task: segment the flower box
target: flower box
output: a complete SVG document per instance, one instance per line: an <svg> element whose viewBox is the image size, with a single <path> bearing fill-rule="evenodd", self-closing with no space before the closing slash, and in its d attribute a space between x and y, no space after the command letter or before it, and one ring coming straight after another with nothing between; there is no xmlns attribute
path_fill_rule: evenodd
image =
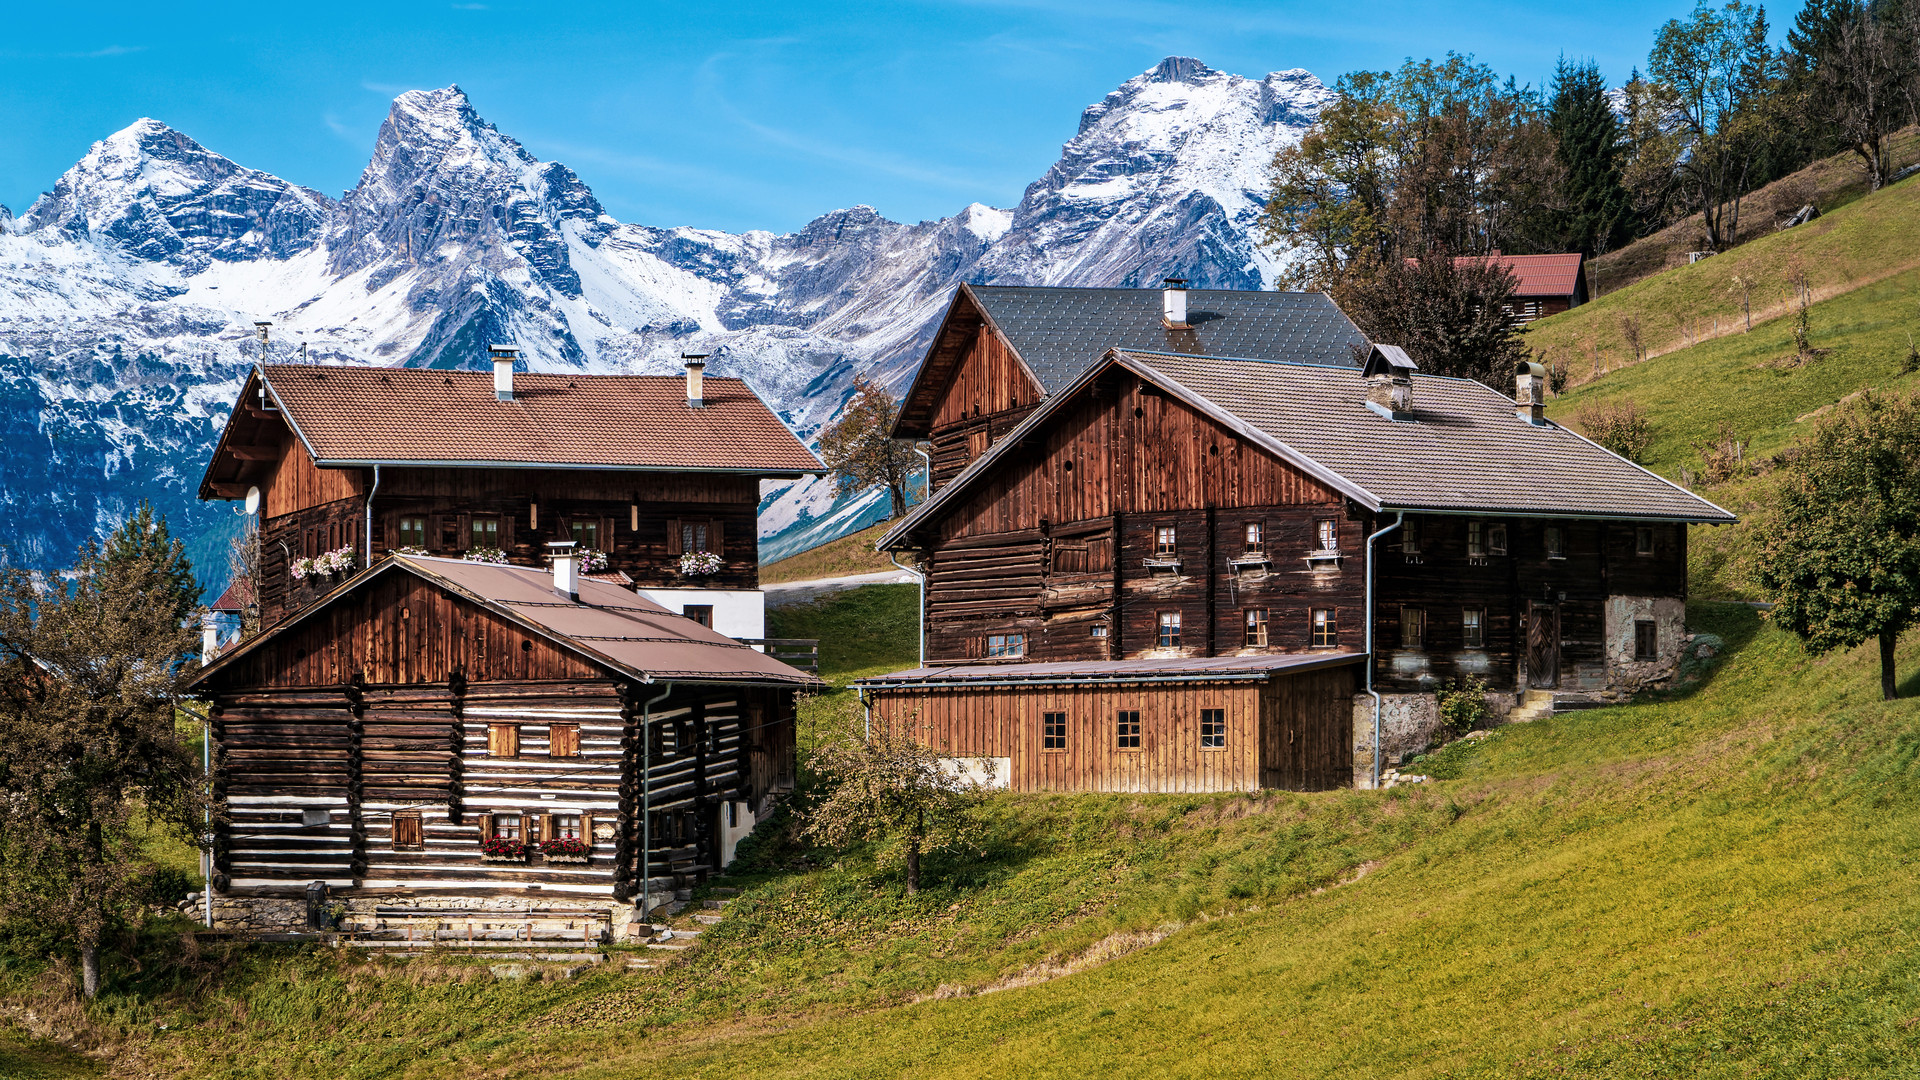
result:
<svg viewBox="0 0 1920 1080"><path fill-rule="evenodd" d="M586 864L590 861L587 855L546 855L546 861L550 864L560 863L569 864Z"/></svg>
<svg viewBox="0 0 1920 1080"><path fill-rule="evenodd" d="M681 574L691 577L699 577L710 576L718 573L724 568L724 560L717 554L705 551L684 553L680 558L679 567Z"/></svg>
<svg viewBox="0 0 1920 1080"><path fill-rule="evenodd" d="M496 855L482 854L482 861L493 863L518 863L523 864L527 862L527 856L523 853L516 855Z"/></svg>

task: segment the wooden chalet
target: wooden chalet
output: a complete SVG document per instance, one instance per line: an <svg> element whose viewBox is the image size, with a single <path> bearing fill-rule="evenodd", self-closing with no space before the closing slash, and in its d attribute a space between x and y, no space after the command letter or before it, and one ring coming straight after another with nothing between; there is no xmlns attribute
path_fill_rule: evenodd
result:
<svg viewBox="0 0 1920 1080"><path fill-rule="evenodd" d="M207 664L190 685L209 704L220 795L228 809L215 845L216 926L255 930L299 929L307 920L306 890L320 882L370 925L383 910L532 910L535 904L581 904L608 919L613 906L666 898L677 884L729 860L733 844L793 781L795 693L819 681L614 583L577 578L571 554L561 554L552 571L409 555L386 556Z"/></svg>
<svg viewBox="0 0 1920 1080"><path fill-rule="evenodd" d="M762 479L795 477L820 470L820 463L740 379L705 378L697 361L684 378L516 373L513 349L495 347L493 377L483 372L306 365L264 365L249 376L204 476L202 499L258 499L260 560L257 602L263 626L291 617L329 591L348 569L365 567L386 551L496 559L519 565L543 565L550 541L573 541L589 562L586 572L629 587L736 638L764 638L764 597L759 591L756 517ZM683 570L682 556L702 552L720 557L710 574Z"/></svg>
<svg viewBox="0 0 1920 1080"><path fill-rule="evenodd" d="M1452 679L1481 678L1502 711L1533 691L1536 700L1604 700L1670 677L1685 644L1686 526L1734 516L1543 417L1543 372L1529 364L1516 375L1517 400L1472 381L1420 375L1401 349L1361 344L1346 320L1318 314L1306 328L1268 334L1254 356L1204 355L1191 348L1094 348L1092 364L1043 385L1015 357L1028 340L1053 344L1183 334L1207 325L1192 308L1326 312L1331 301L1294 294L1160 295L1140 290L1019 290L1023 319L997 318L994 290L962 289L942 334L904 407L899 432L949 448L931 497L885 535L881 548L915 553L924 571L925 667L864 682L876 721L912 723L957 759L995 758L996 775L1017 786L1055 790L1184 791L1367 784L1398 756L1424 746L1438 722L1434 691ZM964 468L951 470L964 427L1019 410L1022 417L967 448ZM1046 386L1037 402L973 416L974 400L1021 402Z"/></svg>
<svg viewBox="0 0 1920 1080"><path fill-rule="evenodd" d="M1507 255L1496 249L1483 259L1504 266L1514 277L1516 286L1509 314L1513 322L1521 324L1569 310L1586 302L1588 298L1583 255L1578 252L1529 255ZM1456 263L1470 262L1483 258L1476 256L1456 257Z"/></svg>

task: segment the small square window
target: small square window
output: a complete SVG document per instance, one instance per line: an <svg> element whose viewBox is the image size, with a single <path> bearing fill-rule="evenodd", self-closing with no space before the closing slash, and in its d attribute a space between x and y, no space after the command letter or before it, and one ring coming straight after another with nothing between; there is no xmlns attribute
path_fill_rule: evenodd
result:
<svg viewBox="0 0 1920 1080"><path fill-rule="evenodd" d="M582 829L582 816L577 814L554 814L552 818L552 839L585 839Z"/></svg>
<svg viewBox="0 0 1920 1080"><path fill-rule="evenodd" d="M1485 532L1484 523L1477 521L1469 521L1468 526L1468 557L1484 557L1487 553L1485 539Z"/></svg>
<svg viewBox="0 0 1920 1080"><path fill-rule="evenodd" d="M1224 749L1226 745L1226 730L1225 711L1221 709L1202 709L1201 714L1201 729L1200 744L1202 749Z"/></svg>
<svg viewBox="0 0 1920 1080"><path fill-rule="evenodd" d="M1265 609L1244 609L1244 644L1248 647L1266 647L1269 642L1268 628L1269 624L1269 611Z"/></svg>
<svg viewBox="0 0 1920 1080"><path fill-rule="evenodd" d="M1657 623L1653 620L1639 619L1634 622L1634 658L1638 661L1650 661L1659 659L1658 644L1658 632Z"/></svg>
<svg viewBox="0 0 1920 1080"><path fill-rule="evenodd" d="M493 814L492 819L492 835L494 839L508 839L517 840L523 838L522 816L518 814Z"/></svg>
<svg viewBox="0 0 1920 1080"><path fill-rule="evenodd" d="M1654 554L1654 530L1650 527L1637 527L1635 536L1636 555L1650 556Z"/></svg>
<svg viewBox="0 0 1920 1080"><path fill-rule="evenodd" d="M424 517L408 516L398 520L398 543L400 547L427 550L427 523Z"/></svg>
<svg viewBox="0 0 1920 1080"><path fill-rule="evenodd" d="M1417 519L1408 519L1403 522L1400 532L1401 549L1403 553L1411 555L1418 555L1421 550L1420 539Z"/></svg>
<svg viewBox="0 0 1920 1080"><path fill-rule="evenodd" d="M683 615L703 627L712 628L714 607L710 605L683 605Z"/></svg>
<svg viewBox="0 0 1920 1080"><path fill-rule="evenodd" d="M392 847L396 849L417 849L423 847L423 838L422 819L419 811L398 811L393 814L391 838Z"/></svg>
<svg viewBox="0 0 1920 1080"><path fill-rule="evenodd" d="M1508 532L1506 524L1493 524L1488 527L1487 546L1489 555L1503 556L1507 554L1508 542Z"/></svg>
<svg viewBox="0 0 1920 1080"><path fill-rule="evenodd" d="M1310 642L1312 647L1319 648L1335 647L1339 644L1335 609L1312 609Z"/></svg>
<svg viewBox="0 0 1920 1080"><path fill-rule="evenodd" d="M1011 658L1024 656L1026 640L1024 634L988 635L986 654L988 658Z"/></svg>
<svg viewBox="0 0 1920 1080"><path fill-rule="evenodd" d="M1484 649L1485 639L1484 631L1485 615L1482 609L1467 609L1463 611L1462 626L1463 647L1470 649Z"/></svg>
<svg viewBox="0 0 1920 1080"><path fill-rule="evenodd" d="M1557 526L1548 526L1545 530L1545 539L1544 544L1546 557L1550 559L1564 559L1564 536L1562 528Z"/></svg>
<svg viewBox="0 0 1920 1080"><path fill-rule="evenodd" d="M1104 639L1109 637L1109 627L1105 624L1095 624L1090 627L1090 637L1096 639Z"/></svg>
<svg viewBox="0 0 1920 1080"><path fill-rule="evenodd" d="M1160 612L1157 618L1157 648L1176 648L1180 646L1181 630L1181 612Z"/></svg>
<svg viewBox="0 0 1920 1080"><path fill-rule="evenodd" d="M1062 751L1066 750L1067 730L1066 712L1048 712L1043 715L1043 742L1042 749L1046 751Z"/></svg>
<svg viewBox="0 0 1920 1080"><path fill-rule="evenodd" d="M1336 520L1328 519L1318 520L1317 529L1318 550L1325 551L1337 551L1339 547L1338 524Z"/></svg>
<svg viewBox="0 0 1920 1080"><path fill-rule="evenodd" d="M709 522L684 522L680 524L681 540L681 554L689 554L710 551L709 542L710 533Z"/></svg>
<svg viewBox="0 0 1920 1080"><path fill-rule="evenodd" d="M475 517L470 522L469 549L487 548L496 549L500 548L500 521L493 517Z"/></svg>
<svg viewBox="0 0 1920 1080"><path fill-rule="evenodd" d="M1420 649L1424 647L1426 620L1426 613L1422 608L1402 607L1401 612L1401 647L1409 649Z"/></svg>
<svg viewBox="0 0 1920 1080"><path fill-rule="evenodd" d="M1264 527L1262 522L1247 522L1244 527L1245 552L1249 554L1258 554L1264 552Z"/></svg>
<svg viewBox="0 0 1920 1080"><path fill-rule="evenodd" d="M597 550L601 549L600 538L600 523L595 520L573 520L571 524L571 533L577 547Z"/></svg>
<svg viewBox="0 0 1920 1080"><path fill-rule="evenodd" d="M1158 526L1155 530L1155 542L1154 553L1157 558L1172 558L1177 552L1177 530L1175 526Z"/></svg>
<svg viewBox="0 0 1920 1080"><path fill-rule="evenodd" d="M1141 745L1141 730L1140 715L1138 711L1129 710L1117 712L1117 748L1122 749L1139 749Z"/></svg>

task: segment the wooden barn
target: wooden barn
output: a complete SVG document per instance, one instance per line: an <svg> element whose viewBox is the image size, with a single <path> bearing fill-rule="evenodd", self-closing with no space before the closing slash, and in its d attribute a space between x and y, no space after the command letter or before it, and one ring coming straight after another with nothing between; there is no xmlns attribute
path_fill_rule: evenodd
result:
<svg viewBox="0 0 1920 1080"><path fill-rule="evenodd" d="M764 638L764 595L758 591L757 514L760 480L816 473L822 466L742 380L703 377L701 364L690 364L685 378L516 373L513 349L495 348L494 372L265 364L248 378L209 465L199 492L204 499L241 499L253 492L260 505L258 606L262 625L273 625L328 592L347 573L392 550L543 566L549 542L575 542L589 575L637 588L661 604L738 638ZM683 567L682 557L703 552L718 558L705 566Z"/></svg>
<svg viewBox="0 0 1920 1080"><path fill-rule="evenodd" d="M921 724L957 757L1012 758L1013 784L1091 790L1179 790L1244 787L1248 771L1178 764L1145 779L1104 761L1146 730L1176 741L1206 738L1207 697L1228 685L1213 668L1183 674L1137 704L1080 694L1064 710L1054 688L984 674L1000 667L1069 664L1086 684L1145 660L1174 665L1197 658L1360 657L1359 695L1326 676L1288 700L1298 717L1267 716L1226 736L1262 743L1277 728L1348 746L1344 771L1281 769L1280 787L1371 783L1381 765L1424 746L1438 721L1433 692L1450 681L1482 679L1497 710L1605 701L1670 677L1685 645L1686 525L1734 521L1732 515L1544 418L1542 371L1523 366L1512 398L1472 381L1420 375L1401 349L1361 343L1323 296L1236 293L1232 303L1173 287L1159 295L1141 290L1021 290L1020 320L990 320L1001 300L988 290L961 290L954 312L986 293L980 325L934 341L927 363L951 352L942 373L924 371L904 405L897 433L957 446L953 416L972 422L972 400L1019 401L1038 384L1021 362L978 363L1039 340L1064 357L1076 341L1097 359L1049 390L953 474L934 464L935 493L884 537L881 547L914 554L924 571L924 668L866 682L877 718ZM1197 307L1242 312L1269 304L1268 332L1236 339L1260 348L1250 356L1204 355L1185 329L1232 322ZM1065 711L1067 761L1044 768L1019 761L1019 747L1041 746L1049 716ZM1091 346L1126 335L1157 334L1184 349ZM1013 384L999 393L982 388L995 377Z"/></svg>
<svg viewBox="0 0 1920 1080"><path fill-rule="evenodd" d="M229 813L215 836L216 925L247 930L294 930L305 924L307 887L318 881L355 910L522 909L533 903L571 903L600 909L665 898L676 885L727 862L733 845L793 782L795 693L818 680L613 583L579 579L563 545L551 571L417 556L387 556L206 665L190 689L209 703L219 791Z"/></svg>
<svg viewBox="0 0 1920 1080"><path fill-rule="evenodd" d="M1508 312L1514 324L1522 324L1569 310L1586 302L1588 297L1583 254L1578 252L1525 255L1507 255L1496 249L1487 256L1464 256L1455 258L1456 263L1488 261L1505 267L1514 278L1516 285L1512 302Z"/></svg>

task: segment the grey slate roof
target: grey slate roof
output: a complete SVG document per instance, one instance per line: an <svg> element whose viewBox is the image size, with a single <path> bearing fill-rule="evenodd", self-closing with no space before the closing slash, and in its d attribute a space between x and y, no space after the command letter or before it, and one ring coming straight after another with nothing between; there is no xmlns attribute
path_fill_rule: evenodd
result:
<svg viewBox="0 0 1920 1080"><path fill-rule="evenodd" d="M1254 359L1115 350L1049 398L988 451L889 530L876 547L895 548L1009 456L1110 363L1126 367L1371 510L1478 513L1731 523L1736 516L1552 421L1536 426L1515 416L1515 401L1473 380L1413 374L1411 420L1392 420L1366 407L1366 384L1358 369Z"/></svg>
<svg viewBox="0 0 1920 1080"><path fill-rule="evenodd" d="M1041 382L1043 392L1051 394L1086 369L1111 347L1204 355L1267 356L1317 364L1358 366L1351 347L1365 344L1365 337L1325 293L1192 289L1187 294L1190 330L1168 330L1161 321L1162 291L1158 289L968 286L988 317Z"/></svg>
<svg viewBox="0 0 1920 1080"><path fill-rule="evenodd" d="M1732 522L1733 514L1553 423L1536 426L1515 416L1515 401L1473 380L1423 375L1412 376L1413 420L1392 420L1366 408L1364 379L1354 370L1257 360L1132 353L1119 357L1127 366L1170 389L1177 387L1266 436L1269 441L1346 482L1348 493L1374 508Z"/></svg>

